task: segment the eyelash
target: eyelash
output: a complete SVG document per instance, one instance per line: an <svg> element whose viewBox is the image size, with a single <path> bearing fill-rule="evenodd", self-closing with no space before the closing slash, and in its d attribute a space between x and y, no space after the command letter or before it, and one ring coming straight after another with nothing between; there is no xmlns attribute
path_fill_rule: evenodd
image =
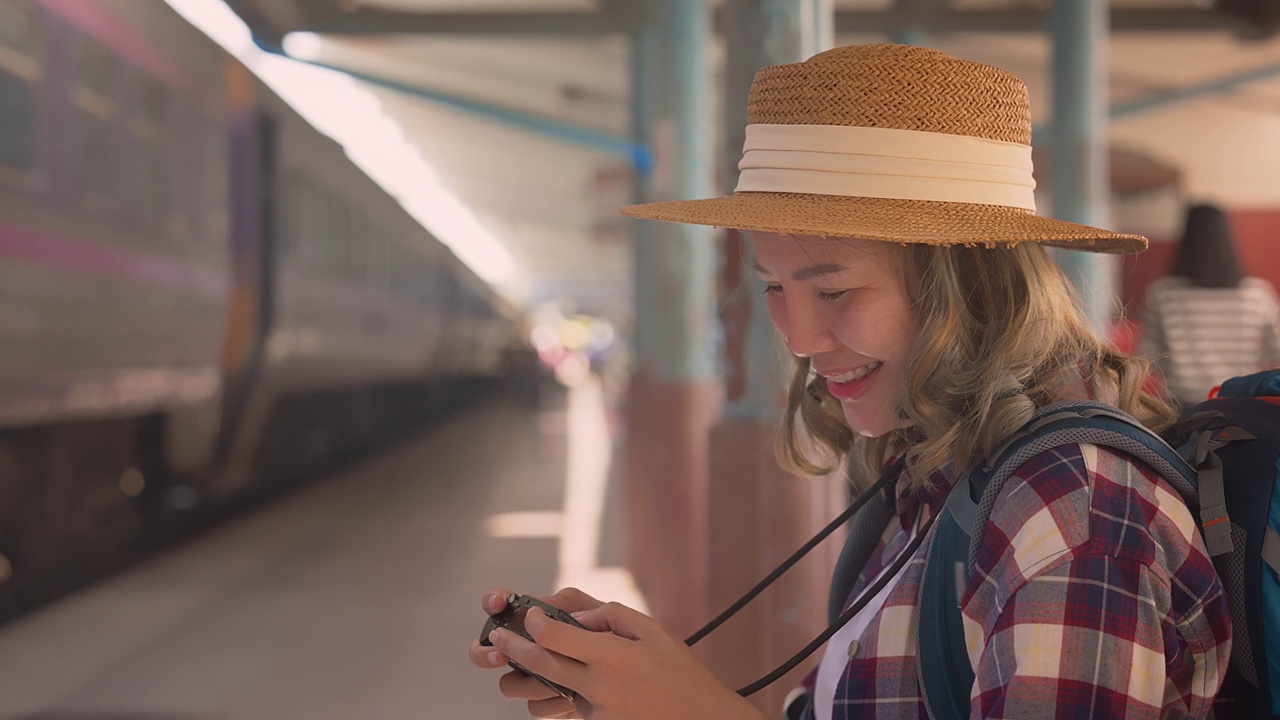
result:
<svg viewBox="0 0 1280 720"><path fill-rule="evenodd" d="M833 292L817 291L818 298L825 301L831 301L839 299L847 294L849 290L842 290ZM766 284L764 291L766 294L773 293L782 293L782 285Z"/></svg>

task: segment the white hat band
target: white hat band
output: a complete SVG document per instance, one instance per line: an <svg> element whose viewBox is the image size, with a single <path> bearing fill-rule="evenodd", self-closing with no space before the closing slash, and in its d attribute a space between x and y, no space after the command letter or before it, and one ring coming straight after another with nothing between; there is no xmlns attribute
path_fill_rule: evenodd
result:
<svg viewBox="0 0 1280 720"><path fill-rule="evenodd" d="M1028 145L967 136L898 129L851 126L748 124L741 163L737 192L776 192L1006 205L1035 212L1031 149Z"/></svg>

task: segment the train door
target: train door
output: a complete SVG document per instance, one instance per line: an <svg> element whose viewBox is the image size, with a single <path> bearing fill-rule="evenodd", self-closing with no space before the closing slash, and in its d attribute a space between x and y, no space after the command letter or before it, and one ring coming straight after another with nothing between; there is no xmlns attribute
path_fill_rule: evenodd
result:
<svg viewBox="0 0 1280 720"><path fill-rule="evenodd" d="M228 493L250 481L243 459L251 453L271 402L264 389L267 347L275 309L275 253L276 225L275 180L276 129L274 117L251 108L233 118L230 141L232 291L222 361L224 384L224 408L218 448L219 490Z"/></svg>

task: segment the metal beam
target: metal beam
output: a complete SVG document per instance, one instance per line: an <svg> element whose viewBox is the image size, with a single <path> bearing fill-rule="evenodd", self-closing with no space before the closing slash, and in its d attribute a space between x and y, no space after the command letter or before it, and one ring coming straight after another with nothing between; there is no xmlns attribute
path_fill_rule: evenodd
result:
<svg viewBox="0 0 1280 720"><path fill-rule="evenodd" d="M1254 82L1273 79L1280 75L1280 63L1265 66L1180 88L1175 88L1126 101L1117 103L1110 108L1110 117L1114 119L1127 117L1173 104L1215 94L1228 93L1236 90L1242 85Z"/></svg>
<svg viewBox="0 0 1280 720"><path fill-rule="evenodd" d="M227 5L250 29L256 43L261 47L278 48L282 47L284 35L288 32L278 18L272 17L254 0L225 0Z"/></svg>
<svg viewBox="0 0 1280 720"><path fill-rule="evenodd" d="M1048 22L1047 13L1038 10L906 12L895 9L888 11L866 11L846 10L836 12L836 32L842 34L869 33L891 34L910 27L917 27L931 33L964 32L1044 32ZM1225 14L1208 9L1198 10L1115 10L1110 11L1109 25L1112 32L1164 32L1247 31L1247 23Z"/></svg>
<svg viewBox="0 0 1280 720"><path fill-rule="evenodd" d="M259 46L265 51L278 53L293 60L340 73L370 84L457 109L491 120L560 140L606 152L626 158L640 175L648 173L652 164L652 157L648 147L632 139L613 135L593 129L531 114L459 96L432 90L344 67L317 61L300 60L259 42Z"/></svg>
<svg viewBox="0 0 1280 720"><path fill-rule="evenodd" d="M1113 120L1126 118L1205 96L1235 92L1241 86L1249 83L1273 79L1280 76L1280 64L1272 64L1234 74L1183 87L1163 90L1111 105L1108 111L1109 118ZM1050 125L1042 124L1033 127L1033 145L1039 146L1048 141Z"/></svg>

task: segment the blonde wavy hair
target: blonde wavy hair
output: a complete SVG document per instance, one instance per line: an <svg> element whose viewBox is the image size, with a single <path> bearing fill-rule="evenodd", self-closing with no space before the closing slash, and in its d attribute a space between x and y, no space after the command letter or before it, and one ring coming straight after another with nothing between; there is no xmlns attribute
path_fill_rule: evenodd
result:
<svg viewBox="0 0 1280 720"><path fill-rule="evenodd" d="M1084 319L1070 284L1041 244L1024 243L996 248L915 244L903 246L899 261L916 318L916 342L906 362L899 414L911 426L874 438L857 437L846 424L838 401L827 390L825 379L811 372L809 359L797 357L775 450L783 467L803 475L828 473L847 457L860 464L865 476L875 477L889 456L906 447L906 471L902 480L908 488L923 487L931 473L949 462L962 473L990 455L1044 403L1091 396L1119 407L1159 433L1173 423L1177 414L1168 400L1142 389L1149 370L1147 361L1119 351L1098 338Z"/></svg>

